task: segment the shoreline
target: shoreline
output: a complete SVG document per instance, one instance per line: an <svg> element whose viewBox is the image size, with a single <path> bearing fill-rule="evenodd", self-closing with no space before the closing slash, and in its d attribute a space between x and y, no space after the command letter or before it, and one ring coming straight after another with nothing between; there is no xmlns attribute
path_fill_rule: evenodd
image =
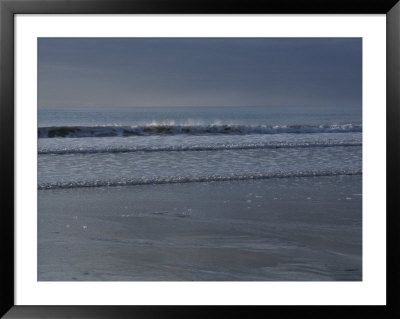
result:
<svg viewBox="0 0 400 319"><path fill-rule="evenodd" d="M191 183L225 182L228 181L244 181L259 180L279 178L296 178L334 176L341 176L362 175L362 169L350 169L348 170L329 170L311 171L289 172L279 172L247 174L223 175L200 176L184 177L164 177L132 179L128 179L108 181L97 180L95 181L61 182L57 183L43 183L38 185L38 190L53 189L87 188L102 187L129 186L154 185L164 184Z"/></svg>

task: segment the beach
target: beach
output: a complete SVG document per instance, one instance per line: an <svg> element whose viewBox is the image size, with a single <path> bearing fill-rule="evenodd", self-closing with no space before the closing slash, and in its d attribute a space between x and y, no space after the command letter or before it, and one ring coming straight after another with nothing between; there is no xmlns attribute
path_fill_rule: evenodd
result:
<svg viewBox="0 0 400 319"><path fill-rule="evenodd" d="M43 281L356 281L362 280L362 174L333 176L268 178L256 180L198 182L99 187L77 187L62 189L38 189L38 280Z"/></svg>
<svg viewBox="0 0 400 319"><path fill-rule="evenodd" d="M39 38L38 43L37 173L38 209L38 281L362 281L363 112L362 95L362 38L201 38Z"/></svg>

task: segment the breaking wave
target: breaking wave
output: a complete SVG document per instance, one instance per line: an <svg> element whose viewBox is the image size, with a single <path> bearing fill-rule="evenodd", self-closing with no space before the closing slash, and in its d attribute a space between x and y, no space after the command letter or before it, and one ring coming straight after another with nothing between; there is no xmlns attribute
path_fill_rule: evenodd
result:
<svg viewBox="0 0 400 319"><path fill-rule="evenodd" d="M275 178L306 177L334 176L343 175L362 175L362 169L357 170L333 170L311 171L285 172L262 173L258 174L249 174L217 175L193 177L184 177L180 176L176 177L136 178L138 179L126 179L106 181L99 180L93 181L79 181L69 182L43 183L38 185L38 190L53 189L65 189L72 188L95 187L120 186L139 185L164 184L182 183L205 182L235 181L248 180L255 180Z"/></svg>
<svg viewBox="0 0 400 319"><path fill-rule="evenodd" d="M295 133L299 134L304 133L337 133L362 132L362 124L343 124L321 125L277 125L273 126L259 125L255 126L241 125L223 125L219 124L203 125L168 125L153 124L149 125L127 126L72 126L38 127L38 138L68 138L91 137L108 137L119 136L123 137L130 136L165 135L175 135L182 134L193 135L216 134L230 134L234 135L249 134L268 134Z"/></svg>

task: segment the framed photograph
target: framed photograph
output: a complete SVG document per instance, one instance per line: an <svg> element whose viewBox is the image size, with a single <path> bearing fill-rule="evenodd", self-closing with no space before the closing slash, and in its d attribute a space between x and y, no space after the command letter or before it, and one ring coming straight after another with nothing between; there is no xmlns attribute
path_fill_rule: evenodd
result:
<svg viewBox="0 0 400 319"><path fill-rule="evenodd" d="M320 1L299 1L235 4L228 7L219 3L167 1L15 1L1 1L1 121L3 200L3 249L1 314L8 318L30 317L86 317L107 318L209 315L211 311L220 316L233 308L209 306L241 306L233 309L252 316L255 305L265 316L308 315L312 305L314 314L328 309L336 316L353 316L373 311L382 318L398 313L393 289L398 281L393 243L397 241L394 186L398 156L400 5L395 1Z"/></svg>

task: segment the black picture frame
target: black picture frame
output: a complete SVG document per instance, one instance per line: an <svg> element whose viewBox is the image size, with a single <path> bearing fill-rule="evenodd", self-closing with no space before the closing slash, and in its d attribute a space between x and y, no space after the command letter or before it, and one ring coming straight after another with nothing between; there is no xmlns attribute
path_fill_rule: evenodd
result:
<svg viewBox="0 0 400 319"><path fill-rule="evenodd" d="M230 1L136 0L0 0L1 49L0 53L1 65L0 88L0 161L2 190L1 195L1 235L0 314L6 318L119 318L206 317L213 316L224 317L232 315L261 317L311 317L315 316L352 317L363 315L370 315L375 318L392 318L400 316L396 291L399 284L399 263L396 257L396 243L400 243L399 232L397 190L396 182L398 178L400 123L400 3L396 0L288 0L246 1L234 2ZM15 306L14 301L14 114L14 14L123 14L150 14L379 14L385 14L387 23L387 104L386 108L387 138L387 165L386 169L387 187L386 217L387 221L387 306L238 306L234 307L212 306Z"/></svg>

